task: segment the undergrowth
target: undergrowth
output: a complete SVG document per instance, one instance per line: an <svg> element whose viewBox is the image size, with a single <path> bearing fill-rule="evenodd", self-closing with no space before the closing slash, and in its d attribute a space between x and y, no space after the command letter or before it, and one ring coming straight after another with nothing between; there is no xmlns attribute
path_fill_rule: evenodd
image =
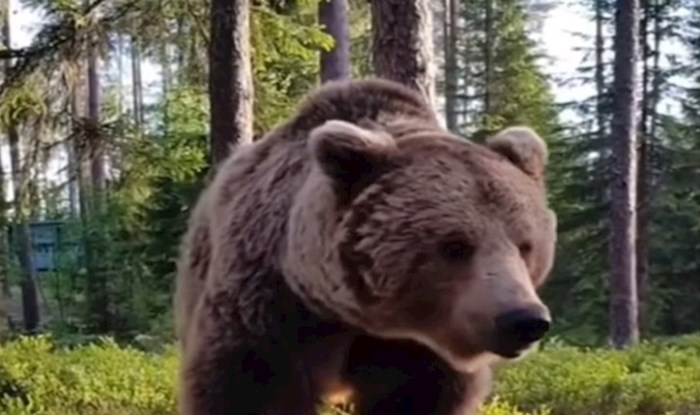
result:
<svg viewBox="0 0 700 415"><path fill-rule="evenodd" d="M557 344L532 354L519 362L497 368L496 382L489 402L482 408L481 415L687 415L700 413L700 336L689 336L645 343L628 351L618 351L606 349L580 349ZM50 336L15 339L0 348L0 413L10 415L172 415L176 414L175 393L178 358L175 348L168 347L155 353L119 345L106 337L87 344L71 346L55 342ZM339 415L341 410L327 409L327 415Z"/></svg>

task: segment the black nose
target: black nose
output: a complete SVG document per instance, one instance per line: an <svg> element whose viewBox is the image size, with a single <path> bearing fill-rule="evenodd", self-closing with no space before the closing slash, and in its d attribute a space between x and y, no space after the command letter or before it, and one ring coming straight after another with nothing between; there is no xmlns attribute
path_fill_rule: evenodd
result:
<svg viewBox="0 0 700 415"><path fill-rule="evenodd" d="M496 351L507 356L513 356L518 354L518 352L539 340L546 334L550 327L550 320L543 310L537 309L516 309L500 315L496 317L495 323L496 339Z"/></svg>

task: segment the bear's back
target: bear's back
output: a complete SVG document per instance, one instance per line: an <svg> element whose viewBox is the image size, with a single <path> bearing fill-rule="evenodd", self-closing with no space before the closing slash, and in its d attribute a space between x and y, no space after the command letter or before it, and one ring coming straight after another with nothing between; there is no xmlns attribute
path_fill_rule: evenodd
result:
<svg viewBox="0 0 700 415"><path fill-rule="evenodd" d="M238 146L227 160L221 164L212 182L202 193L191 215L179 258L175 306L179 338L184 339L189 323L189 318L211 274L223 276L257 269L256 276L249 281L238 281L239 289L265 293L265 285L278 285L280 252L286 233L288 214L298 190L302 186L310 168L310 157L307 145L309 132L327 121L336 119L359 124L387 125L397 120L407 120L420 125L437 125L435 114L417 93L395 83L376 79L355 81L343 81L327 83L310 94L288 120L274 129L257 142Z"/></svg>

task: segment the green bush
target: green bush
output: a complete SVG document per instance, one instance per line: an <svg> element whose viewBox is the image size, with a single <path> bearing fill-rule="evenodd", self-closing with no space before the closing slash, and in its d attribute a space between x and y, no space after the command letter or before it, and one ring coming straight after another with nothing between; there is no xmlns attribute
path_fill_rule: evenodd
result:
<svg viewBox="0 0 700 415"><path fill-rule="evenodd" d="M554 344L515 363L499 367L492 397L482 409L481 415L687 415L700 413L700 335L680 338L654 340L626 352L602 349L586 350ZM157 353L121 346L106 338L87 344L69 347L53 341L50 337L19 338L0 347L0 413L10 415L175 415L175 382L178 362L176 350L171 346ZM326 415L341 415L342 411L328 410Z"/></svg>
<svg viewBox="0 0 700 415"><path fill-rule="evenodd" d="M0 348L0 413L10 415L130 415L143 414L162 415L175 413L174 384L177 362L176 355L172 349L160 355L150 354L126 347L120 347L108 338L92 344L75 348L56 348L50 338L45 337L19 339Z"/></svg>
<svg viewBox="0 0 700 415"><path fill-rule="evenodd" d="M531 412L524 412L518 409L516 405L504 401L497 397L494 397L483 407L480 413L482 415L551 415L551 411L545 407L539 409Z"/></svg>
<svg viewBox="0 0 700 415"><path fill-rule="evenodd" d="M500 400L515 404L520 410L531 411L544 407L550 410L552 415L629 415L696 414L700 413L700 337L687 338L682 341L656 341L643 344L629 351L618 351L603 349L585 350L562 346L557 346L542 352L533 354L517 364L502 367L499 371L493 394Z"/></svg>

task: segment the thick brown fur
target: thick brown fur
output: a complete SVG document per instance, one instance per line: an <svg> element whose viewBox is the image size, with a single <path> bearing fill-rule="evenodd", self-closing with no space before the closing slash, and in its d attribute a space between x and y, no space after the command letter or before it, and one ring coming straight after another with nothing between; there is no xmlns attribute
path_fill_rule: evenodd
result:
<svg viewBox="0 0 700 415"><path fill-rule="evenodd" d="M498 358L490 351L494 316L516 303L544 308L535 292L550 271L554 252L555 216L546 206L543 179L547 148L532 130L506 129L483 146L448 134L439 125L434 114L418 94L395 83L379 80L328 83L310 95L293 116L258 142L239 147L221 167L193 210L179 260L175 309L182 354L179 403L182 415L265 414L312 415L323 396L349 390L359 415L390 414L471 414L487 395L490 378L489 364Z"/></svg>

